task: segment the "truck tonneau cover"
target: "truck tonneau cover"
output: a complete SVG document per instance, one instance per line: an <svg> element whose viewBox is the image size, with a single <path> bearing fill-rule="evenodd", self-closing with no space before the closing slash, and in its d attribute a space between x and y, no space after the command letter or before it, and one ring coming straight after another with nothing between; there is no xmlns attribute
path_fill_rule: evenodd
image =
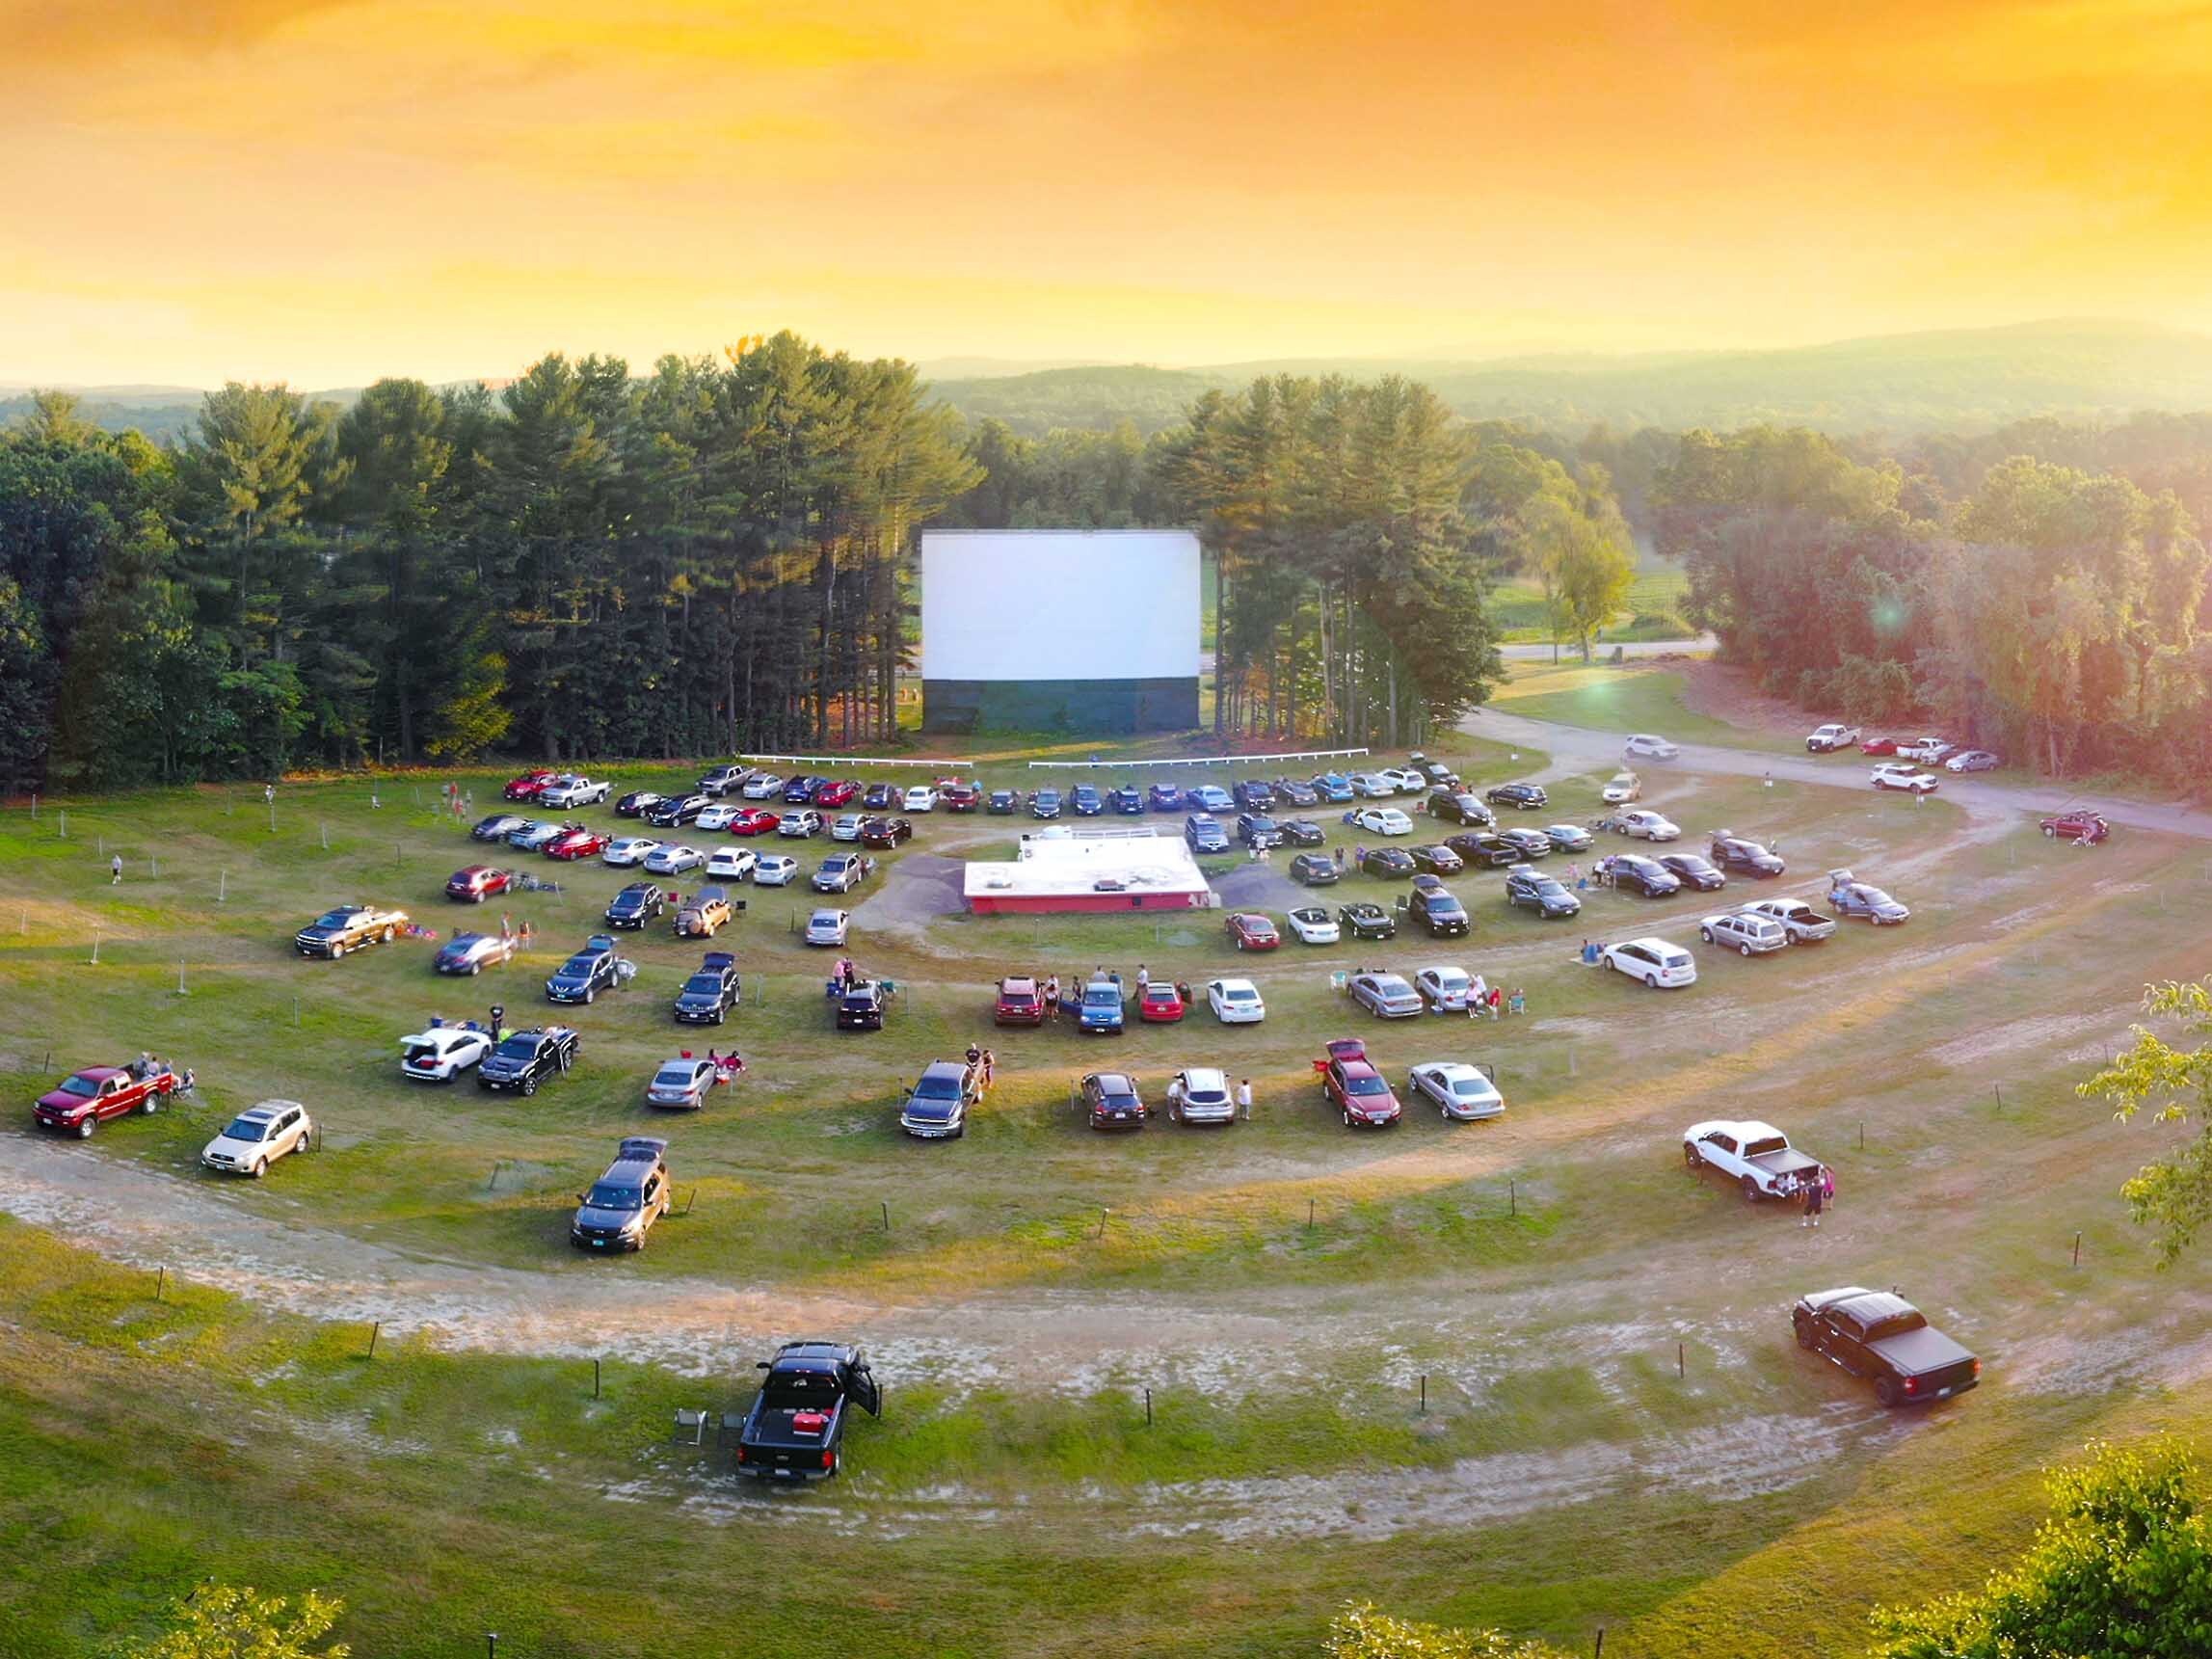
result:
<svg viewBox="0 0 2212 1659"><path fill-rule="evenodd" d="M1925 1327L1876 1340L1867 1346L1904 1376L1922 1376L1972 1359L1972 1352L1933 1327Z"/></svg>
<svg viewBox="0 0 2212 1659"><path fill-rule="evenodd" d="M1747 1159L1746 1163L1777 1176L1807 1171L1821 1167L1819 1161L1792 1148L1780 1151L1757 1154Z"/></svg>

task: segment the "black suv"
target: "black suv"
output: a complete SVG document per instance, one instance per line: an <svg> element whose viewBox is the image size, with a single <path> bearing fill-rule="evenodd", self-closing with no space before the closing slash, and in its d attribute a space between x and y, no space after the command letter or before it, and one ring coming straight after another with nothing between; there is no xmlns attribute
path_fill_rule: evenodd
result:
<svg viewBox="0 0 2212 1659"><path fill-rule="evenodd" d="M1639 854L1615 854L1601 862L1600 869L1610 875L1613 886L1624 891L1635 891L1648 897L1666 897L1680 892L1681 879L1655 860Z"/></svg>
<svg viewBox="0 0 2212 1659"><path fill-rule="evenodd" d="M1760 843L1720 831L1714 834L1707 854L1721 870L1746 871L1757 877L1774 877L1784 873L1787 866L1778 855Z"/></svg>
<svg viewBox="0 0 2212 1659"><path fill-rule="evenodd" d="M1494 787L1485 793L1488 801L1524 810L1533 810L1548 805L1548 794L1541 787L1527 783L1512 783Z"/></svg>
<svg viewBox="0 0 2212 1659"><path fill-rule="evenodd" d="M608 1169L580 1199L571 1229L571 1241L579 1247L600 1251L643 1250L650 1228L669 1212L671 1183L665 1161L667 1141L650 1137L624 1137Z"/></svg>
<svg viewBox="0 0 2212 1659"><path fill-rule="evenodd" d="M1420 923L1433 937L1462 936L1471 932L1471 923L1465 907L1456 896L1442 889L1423 889L1413 891L1405 904L1410 919Z"/></svg>
<svg viewBox="0 0 2212 1659"><path fill-rule="evenodd" d="M1279 778L1271 785L1274 797L1281 804L1302 809L1315 808L1320 803L1319 793L1309 783L1288 778Z"/></svg>
<svg viewBox="0 0 2212 1659"><path fill-rule="evenodd" d="M666 896L655 883L631 883L619 891L604 911L604 919L611 926L628 929L642 929L648 923L660 917L665 909Z"/></svg>
<svg viewBox="0 0 2212 1659"><path fill-rule="evenodd" d="M1273 787L1265 780L1248 779L1236 782L1233 790L1234 798L1239 806L1254 813L1265 812L1273 806L1275 793Z"/></svg>
<svg viewBox="0 0 2212 1659"><path fill-rule="evenodd" d="M1261 812L1249 811L1239 815L1236 821L1236 835L1248 848L1274 847L1283 843L1283 834L1272 818Z"/></svg>
<svg viewBox="0 0 2212 1659"><path fill-rule="evenodd" d="M622 981L614 940L608 935L594 935L545 982L547 999L557 1003L593 1003L600 990L616 989Z"/></svg>
<svg viewBox="0 0 2212 1659"><path fill-rule="evenodd" d="M1391 879L1401 879L1414 873L1416 867L1414 856L1402 848L1384 846L1367 849L1361 861L1360 868L1364 873Z"/></svg>
<svg viewBox="0 0 2212 1659"><path fill-rule="evenodd" d="M1525 866L1509 870L1505 881L1505 895L1509 906L1534 908L1544 919L1566 918L1580 913L1581 902L1577 896L1556 877Z"/></svg>
<svg viewBox="0 0 2212 1659"><path fill-rule="evenodd" d="M579 1033L570 1028L555 1026L511 1033L478 1066L476 1076L478 1087L488 1090L511 1090L533 1096L542 1080L566 1072L573 1065L579 1050Z"/></svg>
<svg viewBox="0 0 2212 1659"><path fill-rule="evenodd" d="M1284 843L1303 847L1322 846L1326 838L1322 829L1310 820L1301 817L1276 821Z"/></svg>
<svg viewBox="0 0 2212 1659"><path fill-rule="evenodd" d="M891 988L879 981L855 981L840 993L835 1018L836 1029L842 1030L881 1030L892 996Z"/></svg>
<svg viewBox="0 0 2212 1659"><path fill-rule="evenodd" d="M1299 853L1291 860L1288 870L1292 879L1307 886L1334 884L1340 877L1335 861L1329 855L1317 853Z"/></svg>
<svg viewBox="0 0 2212 1659"><path fill-rule="evenodd" d="M645 814L645 820L653 827L672 828L695 821L710 803L706 795L694 792L681 797L664 800Z"/></svg>
<svg viewBox="0 0 2212 1659"><path fill-rule="evenodd" d="M733 954L720 950L706 952L700 969L686 979L675 1002L674 1014L678 1023L723 1025L730 1010L739 1003L740 981Z"/></svg>
<svg viewBox="0 0 2212 1659"><path fill-rule="evenodd" d="M1495 815L1471 793L1448 789L1440 789L1431 791L1426 800L1426 810L1433 816L1452 821L1487 828L1495 824Z"/></svg>

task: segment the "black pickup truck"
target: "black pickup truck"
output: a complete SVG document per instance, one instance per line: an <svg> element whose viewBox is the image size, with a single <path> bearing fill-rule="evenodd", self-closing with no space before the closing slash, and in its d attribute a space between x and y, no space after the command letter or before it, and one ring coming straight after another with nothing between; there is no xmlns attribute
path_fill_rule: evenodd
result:
<svg viewBox="0 0 2212 1659"><path fill-rule="evenodd" d="M1872 1378L1877 1401L1885 1407L1932 1402L1959 1394L1978 1385L1981 1363L1969 1351L1931 1326L1919 1311L1896 1294L1849 1287L1810 1294L1794 1304L1793 1322L1799 1346L1819 1352L1853 1376Z"/></svg>
<svg viewBox="0 0 2212 1659"><path fill-rule="evenodd" d="M736 1472L759 1479L803 1482L833 1477L839 1471L848 1405L856 1405L880 1419L883 1392L858 1347L823 1342L796 1342L783 1346L770 1360L759 1362L765 1376L760 1392L744 1419L735 1455Z"/></svg>

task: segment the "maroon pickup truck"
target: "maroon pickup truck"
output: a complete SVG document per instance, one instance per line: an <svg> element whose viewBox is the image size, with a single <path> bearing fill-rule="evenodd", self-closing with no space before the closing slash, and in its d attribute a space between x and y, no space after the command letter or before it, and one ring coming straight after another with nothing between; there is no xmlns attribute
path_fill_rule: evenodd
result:
<svg viewBox="0 0 2212 1659"><path fill-rule="evenodd" d="M140 1077L128 1066L97 1066L81 1069L37 1101L33 1115L37 1124L90 1137L100 1122L141 1110L150 1112L158 1109L161 1099L186 1084L184 1078L165 1064Z"/></svg>

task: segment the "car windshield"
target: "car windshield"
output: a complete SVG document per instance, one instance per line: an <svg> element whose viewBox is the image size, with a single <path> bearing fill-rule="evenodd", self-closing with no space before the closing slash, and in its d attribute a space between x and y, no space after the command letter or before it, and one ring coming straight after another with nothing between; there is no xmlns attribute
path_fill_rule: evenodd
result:
<svg viewBox="0 0 2212 1659"><path fill-rule="evenodd" d="M944 1101L957 1099L961 1092L958 1079L950 1076L925 1076L919 1084L915 1092L918 1097L927 1100Z"/></svg>
<svg viewBox="0 0 2212 1659"><path fill-rule="evenodd" d="M690 1066L667 1067L658 1072L654 1079L654 1086L674 1088L689 1087L694 1084L695 1074Z"/></svg>
<svg viewBox="0 0 2212 1659"><path fill-rule="evenodd" d="M1387 1093L1387 1084L1378 1076L1350 1077L1346 1082L1346 1093L1361 1096L1372 1096Z"/></svg>
<svg viewBox="0 0 2212 1659"><path fill-rule="evenodd" d="M99 1086L97 1083L81 1076L71 1076L61 1087L60 1092L77 1097L92 1097L97 1094Z"/></svg>
<svg viewBox="0 0 2212 1659"><path fill-rule="evenodd" d="M582 977L589 974L596 959L596 953L580 953L569 959L563 966L558 977Z"/></svg>
<svg viewBox="0 0 2212 1659"><path fill-rule="evenodd" d="M231 1122L224 1132L224 1137L235 1140L250 1142L257 1142L265 1138L269 1125L264 1121L242 1117Z"/></svg>
<svg viewBox="0 0 2212 1659"><path fill-rule="evenodd" d="M688 994L716 995L722 990L724 982L718 975L699 974L688 977L683 990Z"/></svg>
<svg viewBox="0 0 2212 1659"><path fill-rule="evenodd" d="M1431 894L1426 900L1426 907L1431 915L1451 915L1459 913L1463 908L1456 898L1449 895Z"/></svg>
<svg viewBox="0 0 2212 1659"><path fill-rule="evenodd" d="M333 910L318 918L315 926L335 927L342 926L349 921L351 913L344 910Z"/></svg>
<svg viewBox="0 0 2212 1659"><path fill-rule="evenodd" d="M1110 987L1092 987L1085 990L1083 1001L1085 1005L1100 1006L1109 1006L1118 1005L1121 1000L1118 991Z"/></svg>
<svg viewBox="0 0 2212 1659"><path fill-rule="evenodd" d="M640 1209L643 1203L639 1187L601 1180L592 1187L586 1200L588 1206L595 1209L620 1211Z"/></svg>
<svg viewBox="0 0 2212 1659"><path fill-rule="evenodd" d="M498 1046L497 1057L518 1061L526 1061L534 1057L537 1052L537 1042L534 1037L524 1036L509 1037Z"/></svg>

